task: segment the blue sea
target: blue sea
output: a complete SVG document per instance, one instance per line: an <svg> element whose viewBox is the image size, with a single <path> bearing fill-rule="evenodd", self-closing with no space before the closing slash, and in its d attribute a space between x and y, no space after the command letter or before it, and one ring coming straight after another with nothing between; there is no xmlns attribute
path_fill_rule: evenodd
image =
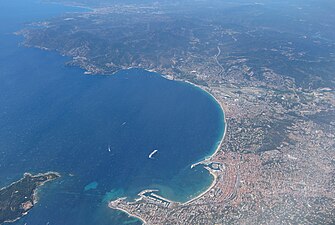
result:
<svg viewBox="0 0 335 225"><path fill-rule="evenodd" d="M211 184L213 177L201 166L190 168L192 164L213 153L224 132L223 113L215 100L203 90L186 83L167 80L158 74L138 69L124 70L112 76L93 75L84 75L80 68L66 67L65 63L68 59L55 53L19 46L22 38L12 34L31 22L48 19L66 12L78 12L82 9L53 4L47 4L29 0L1 0L0 5L0 187L5 186L22 177L24 172L39 173L50 171L58 171L63 177L44 186L39 191L39 202L25 217L14 223L31 225L48 224L52 225L93 224L141 224L137 219L131 218L121 212L110 209L107 205L109 200L125 196L132 200L142 189L155 188L164 197L177 201L186 201L200 193ZM158 150L151 160L148 156L154 150Z"/></svg>

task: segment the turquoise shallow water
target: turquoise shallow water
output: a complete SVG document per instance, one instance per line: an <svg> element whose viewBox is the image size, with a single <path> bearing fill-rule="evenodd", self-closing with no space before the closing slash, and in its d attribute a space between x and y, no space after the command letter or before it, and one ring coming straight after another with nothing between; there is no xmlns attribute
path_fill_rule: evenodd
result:
<svg viewBox="0 0 335 225"><path fill-rule="evenodd" d="M27 22L43 19L76 9L55 5L40 4L33 1L2 1L0 7L0 51L0 186L4 186L19 178L27 171L34 173L56 171L61 173L62 178L43 187L39 193L40 201L30 213L16 224L123 224L135 224L139 222L107 207L108 200L123 196L133 197L140 191L147 188L158 188L163 196L178 201L185 201L207 188L213 180L207 171L200 166L190 170L190 165L213 152L224 131L223 114L217 103L205 92L186 83L166 80L157 74L137 69L122 71L113 76L86 76L81 69L64 67L66 59L54 53L19 47L20 37L13 36L12 32L18 30ZM153 159L147 157L154 149L158 150Z"/></svg>

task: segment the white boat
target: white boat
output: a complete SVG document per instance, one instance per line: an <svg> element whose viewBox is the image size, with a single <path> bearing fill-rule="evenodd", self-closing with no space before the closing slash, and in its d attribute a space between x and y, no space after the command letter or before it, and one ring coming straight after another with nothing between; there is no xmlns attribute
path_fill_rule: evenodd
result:
<svg viewBox="0 0 335 225"><path fill-rule="evenodd" d="M149 154L149 158L152 159L154 154L158 152L158 150L154 150Z"/></svg>

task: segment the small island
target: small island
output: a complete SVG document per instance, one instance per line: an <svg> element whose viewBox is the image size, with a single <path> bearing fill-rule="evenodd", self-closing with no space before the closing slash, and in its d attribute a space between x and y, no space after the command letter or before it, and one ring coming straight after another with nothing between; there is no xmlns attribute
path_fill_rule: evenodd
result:
<svg viewBox="0 0 335 225"><path fill-rule="evenodd" d="M60 177L59 173L53 172L46 172L48 173L33 175L29 173L25 173L23 178L15 182L4 188L0 189L0 224L7 222L13 222L19 219L23 216L27 214L30 209L37 203L37 199L36 194L37 189L45 183Z"/></svg>

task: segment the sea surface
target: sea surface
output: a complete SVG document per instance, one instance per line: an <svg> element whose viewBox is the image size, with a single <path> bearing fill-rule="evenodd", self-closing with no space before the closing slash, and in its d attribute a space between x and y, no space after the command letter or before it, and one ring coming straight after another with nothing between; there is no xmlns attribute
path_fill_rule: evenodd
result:
<svg viewBox="0 0 335 225"><path fill-rule="evenodd" d="M210 95L198 88L186 83L168 80L157 74L138 69L124 70L112 76L98 76L84 75L82 69L64 66L68 59L56 53L23 47L19 45L23 38L12 34L31 22L51 18L66 12L77 12L83 10L54 4L46 4L31 0L1 0L0 5L0 187L5 186L22 177L24 172L39 173L50 171L58 171L63 177L44 186L39 191L39 201L29 214L14 224L36 225L41 224L81 224L141 224L137 219L129 218L126 214L107 208L108 201L124 196L133 199L140 190L151 188L159 189L159 194L176 201L186 201L205 190L212 182L213 178L201 165L191 169L190 166L214 152L224 132L223 112L217 103ZM154 150L158 150L150 160L148 156Z"/></svg>

